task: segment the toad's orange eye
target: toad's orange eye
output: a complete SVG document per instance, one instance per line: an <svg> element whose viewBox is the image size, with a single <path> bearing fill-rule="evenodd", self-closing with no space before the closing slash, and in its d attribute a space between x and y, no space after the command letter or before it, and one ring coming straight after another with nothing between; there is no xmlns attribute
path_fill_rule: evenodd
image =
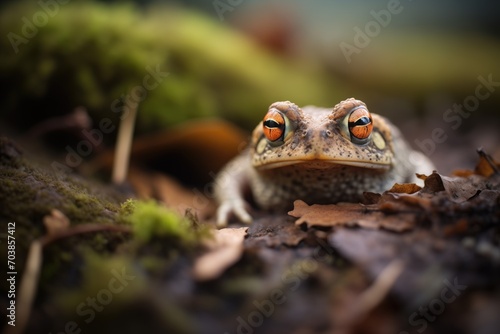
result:
<svg viewBox="0 0 500 334"><path fill-rule="evenodd" d="M348 122L348 126L351 136L357 139L362 140L368 139L373 129L373 125L372 118L370 114L367 109L362 108L353 110L349 116Z"/></svg>
<svg viewBox="0 0 500 334"><path fill-rule="evenodd" d="M275 110L270 110L264 118L263 125L263 130L264 134L269 141L274 142L278 140L283 139L286 127L284 115L279 112Z"/></svg>

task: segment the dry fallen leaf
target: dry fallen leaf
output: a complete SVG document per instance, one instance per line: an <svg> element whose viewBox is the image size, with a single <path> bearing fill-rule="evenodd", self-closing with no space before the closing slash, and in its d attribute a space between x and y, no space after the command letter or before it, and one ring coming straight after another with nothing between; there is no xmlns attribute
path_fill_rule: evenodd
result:
<svg viewBox="0 0 500 334"><path fill-rule="evenodd" d="M213 181L214 173L222 168L228 161L241 152L244 143L248 135L237 127L225 121L213 119L214 120L201 120L191 121L153 134L141 135L134 139L130 160L131 167L137 167L147 171L158 171L172 176L186 184L202 185ZM114 151L109 150L99 155L91 164L87 165L86 173L94 173L98 171L109 171L113 165Z"/></svg>
<svg viewBox="0 0 500 334"><path fill-rule="evenodd" d="M255 219L248 229L245 244L246 247L257 247L263 245L270 247L278 247L282 245L291 246L296 246L308 236L307 232L300 229L301 228L289 222L294 218L287 216L279 215L275 215L259 219Z"/></svg>
<svg viewBox="0 0 500 334"><path fill-rule="evenodd" d="M299 219L294 224L299 225L306 223L308 227L316 226L317 227L329 227L345 225L350 226L358 226L373 229L384 228L399 232L405 231L413 228L414 222L413 215L407 213L403 213L396 215L385 214L378 209L377 205L366 205L354 203L342 203L327 205L308 205L300 200L294 201L294 209L288 214Z"/></svg>
<svg viewBox="0 0 500 334"><path fill-rule="evenodd" d="M246 234L247 227L240 228L226 228L214 231L214 238L205 242L209 252L199 257L194 263L193 272L195 279L202 281L214 279L218 277L229 267L238 261L241 257L244 249L243 241Z"/></svg>
<svg viewBox="0 0 500 334"><path fill-rule="evenodd" d="M452 177L440 176L444 187L449 196L450 200L458 203L467 201L477 194L477 192L488 188L488 182L487 178L480 176L476 175L472 175L466 178L462 177Z"/></svg>
<svg viewBox="0 0 500 334"><path fill-rule="evenodd" d="M474 170L464 170L462 169L453 171L454 176L464 177L468 177L472 175L478 175L486 177L490 177L491 175L500 173L500 163L496 162L490 155L486 153L480 148L477 152L479 156L479 160Z"/></svg>
<svg viewBox="0 0 500 334"><path fill-rule="evenodd" d="M435 171L433 173L427 176L425 175L418 175L418 177L424 181L424 187L421 192L434 194L445 190L442 180L439 174Z"/></svg>
<svg viewBox="0 0 500 334"><path fill-rule="evenodd" d="M459 176L450 177L441 175L434 171L431 175L425 177L424 181L425 185L420 193L432 194L436 194L442 191L446 192L450 200L458 203L467 201L477 194L477 192L483 190L491 188L494 183L492 184L490 178L479 175L471 175L467 177L457 177Z"/></svg>
<svg viewBox="0 0 500 334"><path fill-rule="evenodd" d="M136 191L138 197L146 199L150 198L154 198L162 202L167 206L172 208L180 214L184 214L187 209L193 210L196 215L203 219L209 216L212 216L215 210L215 205L212 200L199 191L190 190L182 185L174 179L167 175L156 172L149 172L133 167L129 173L129 181Z"/></svg>
<svg viewBox="0 0 500 334"><path fill-rule="evenodd" d="M494 161L492 157L484 152L481 148L478 152L478 153L480 157L479 161L474 171L475 174L483 176L488 177L494 174L499 174L500 164Z"/></svg>
<svg viewBox="0 0 500 334"><path fill-rule="evenodd" d="M396 184L389 190L382 194L370 193L364 193L364 204L352 203L342 203L327 205L308 205L302 201L296 201L290 215L299 218L296 222L297 226L306 222L308 227L331 227L344 225L364 227L373 229L382 228L399 232L410 230L416 226L417 221L421 222L447 219L448 225L457 220L464 219L476 210L490 211L499 204L500 192L500 180L497 163L483 152L479 150L480 158L476 173L465 177L449 177L438 174L435 170L431 175L416 175L424 181L424 188L419 187L415 184ZM462 230L470 224L465 219L460 225L446 230L447 234Z"/></svg>
<svg viewBox="0 0 500 334"><path fill-rule="evenodd" d="M413 183L405 183L403 184L395 183L391 189L387 192L394 193L399 193L412 194L417 192L421 190L423 188Z"/></svg>

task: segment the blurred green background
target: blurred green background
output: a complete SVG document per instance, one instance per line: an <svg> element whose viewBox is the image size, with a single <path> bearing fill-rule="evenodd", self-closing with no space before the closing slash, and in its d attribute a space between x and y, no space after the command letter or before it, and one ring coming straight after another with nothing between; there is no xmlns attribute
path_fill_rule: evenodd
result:
<svg viewBox="0 0 500 334"><path fill-rule="evenodd" d="M438 4L424 1L273 1L253 0L103 2L42 0L25 2L13 1L3 3L0 16L0 84L3 88L0 103L0 130L9 135L23 135L48 118L69 114L79 107L86 108L96 128L102 119L108 118L117 125L122 106L130 100L140 101L137 134L160 131L193 119L206 118L223 118L251 131L271 103L278 100L290 100L300 105L333 106L341 100L353 96L366 102L371 111L387 116L400 126L415 147L419 143L443 171L472 166L475 148L480 146L498 155L500 90L500 51L498 7L490 2L442 1ZM481 83L480 77L493 82L487 96L474 105L476 89ZM52 143L55 150L60 150L80 138L70 136ZM446 141L429 143L435 128L444 130ZM466 101L472 103L471 112L457 113L451 108ZM111 146L117 134L113 132L105 135L105 142Z"/></svg>

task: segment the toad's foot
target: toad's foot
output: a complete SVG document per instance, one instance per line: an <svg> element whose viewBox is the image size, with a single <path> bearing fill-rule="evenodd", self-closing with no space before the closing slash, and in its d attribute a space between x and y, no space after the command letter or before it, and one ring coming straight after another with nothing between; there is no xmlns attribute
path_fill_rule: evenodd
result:
<svg viewBox="0 0 500 334"><path fill-rule="evenodd" d="M225 202L220 205L217 211L217 219L216 224L218 228L222 228L227 226L229 217L233 214L238 218L241 222L249 224L252 222L252 218L247 209L248 205L245 201L239 198L235 198L230 200L226 200Z"/></svg>

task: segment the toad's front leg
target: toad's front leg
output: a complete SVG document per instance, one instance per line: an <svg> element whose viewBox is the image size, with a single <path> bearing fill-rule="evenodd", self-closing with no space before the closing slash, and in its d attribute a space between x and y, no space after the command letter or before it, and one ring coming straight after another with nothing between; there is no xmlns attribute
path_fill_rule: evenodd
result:
<svg viewBox="0 0 500 334"><path fill-rule="evenodd" d="M230 162L218 175L215 181L215 196L219 205L217 212L217 227L221 228L227 226L229 217L234 214L240 221L246 223L252 223L252 218L248 211L250 206L245 199L245 194L249 191L248 178L248 169L251 163L246 151Z"/></svg>

